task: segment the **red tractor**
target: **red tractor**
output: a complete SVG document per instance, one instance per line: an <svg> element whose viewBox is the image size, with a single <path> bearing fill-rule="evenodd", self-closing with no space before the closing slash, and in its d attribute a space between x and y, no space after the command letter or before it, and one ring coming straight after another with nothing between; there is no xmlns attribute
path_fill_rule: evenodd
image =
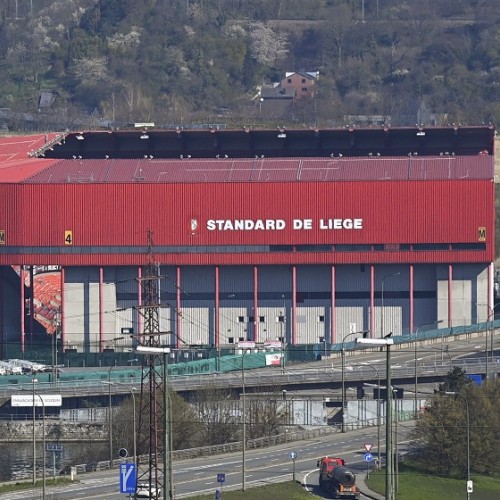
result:
<svg viewBox="0 0 500 500"><path fill-rule="evenodd" d="M345 462L342 458L325 456L318 460L317 465L319 469L319 485L322 490L330 494L332 499L352 499L359 500L360 496L360 489L355 485L356 475L345 466Z"/></svg>

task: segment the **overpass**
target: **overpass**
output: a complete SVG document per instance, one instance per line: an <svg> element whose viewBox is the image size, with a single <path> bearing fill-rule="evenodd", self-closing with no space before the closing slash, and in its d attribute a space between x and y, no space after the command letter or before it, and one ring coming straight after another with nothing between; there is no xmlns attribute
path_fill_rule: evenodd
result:
<svg viewBox="0 0 500 500"><path fill-rule="evenodd" d="M460 367L468 374L480 375L483 379L488 371L488 376L497 376L500 369L500 353L495 351L499 335L496 330L488 338L484 331L439 339L430 339L414 343L397 344L393 346L391 364L393 385L410 388L414 395L415 374L419 385L435 384L441 381L453 367ZM280 390L305 392L340 391L342 381L341 358L340 352L318 361L293 364L284 368L275 366L248 370L245 363L245 388L248 393L266 390L273 391ZM95 406L108 406L110 394L114 406L129 396L132 388L140 390L140 372L130 378L130 369L113 367L103 371L101 377L68 382L36 383L36 391L41 394L62 394L64 408L79 408L82 401L95 402ZM376 349L345 351L345 388L362 386L366 384L384 383L386 376L385 354ZM243 384L241 367L231 372L169 377L172 389L184 396L207 387L229 390L240 393ZM10 406L10 396L21 391L27 392L32 391L33 385L29 376L24 382L0 386L0 414L12 413ZM488 363L485 356L485 339L494 347L488 354ZM250 353L239 358L251 357Z"/></svg>

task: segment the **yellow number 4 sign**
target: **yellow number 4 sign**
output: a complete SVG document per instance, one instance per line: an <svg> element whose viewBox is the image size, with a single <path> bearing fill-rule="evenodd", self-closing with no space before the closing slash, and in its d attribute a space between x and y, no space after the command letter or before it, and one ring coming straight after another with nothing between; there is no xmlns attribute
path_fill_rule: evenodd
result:
<svg viewBox="0 0 500 500"><path fill-rule="evenodd" d="M73 240L72 231L70 230L66 230L65 233L64 239L65 245L73 245Z"/></svg>

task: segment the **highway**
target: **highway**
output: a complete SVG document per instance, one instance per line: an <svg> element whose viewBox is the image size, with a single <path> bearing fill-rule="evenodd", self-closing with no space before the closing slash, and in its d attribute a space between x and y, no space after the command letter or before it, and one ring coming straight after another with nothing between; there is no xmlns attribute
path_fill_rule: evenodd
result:
<svg viewBox="0 0 500 500"><path fill-rule="evenodd" d="M467 373L486 373L485 355L485 337L483 332L457 335L418 342L416 352L418 379L423 384L426 379L441 378L449 372L452 366L462 367ZM325 386L339 387L341 379L341 358L338 352L330 357L319 361L304 363L289 363L283 373L280 367L269 367L248 371L245 375L245 383L250 392L252 387L280 386L294 390ZM359 381L376 382L376 371L366 365L372 364L379 373L382 381L385 376L385 353L377 350L355 350L345 350L346 370L346 383ZM227 373L191 375L169 378L174 391L187 392L196 390L209 384L213 387L236 388L241 387L240 370ZM392 367L394 380L411 385L414 380L415 364L415 343L396 344L392 348ZM38 391L56 391L64 397L92 395L107 396L110 388L99 380L88 380L84 382L59 383L56 388L53 384L38 384ZM499 355L500 334L498 329L488 335L489 341L494 347L494 357L490 356L488 367L490 373L500 370ZM126 385L126 380L111 387L112 394L130 394L130 386L138 387L137 379ZM8 398L21 389L19 385L0 386L0 398ZM30 389L32 384L27 384L25 388Z"/></svg>
<svg viewBox="0 0 500 500"><path fill-rule="evenodd" d="M296 452L295 475L297 480L305 479L306 486L316 495L326 498L318 489L317 459L325 455L335 455L344 458L348 466L358 474L366 473L368 463L364 461L365 444L373 444L372 455L376 456L377 428L371 427L344 433L335 433L330 436L295 442L257 450L247 450L245 464L246 489L261 485L293 479L294 465L289 453ZM219 473L224 473L226 480L223 489L241 489L242 479L242 453L232 453L231 454L203 457L173 462L173 472L175 491L175 498L180 499L199 494L213 495L219 484L216 480ZM71 485L47 488L47 497L60 500L84 499L107 500L123 499L127 497L119 492L119 476L118 469L94 473L88 473L77 477L78 481ZM41 481L37 488L16 493L0 495L0 500L18 500L39 499L41 492ZM411 421L398 424L399 451L404 452L408 444L407 436L413 425ZM374 468L373 462L368 466Z"/></svg>

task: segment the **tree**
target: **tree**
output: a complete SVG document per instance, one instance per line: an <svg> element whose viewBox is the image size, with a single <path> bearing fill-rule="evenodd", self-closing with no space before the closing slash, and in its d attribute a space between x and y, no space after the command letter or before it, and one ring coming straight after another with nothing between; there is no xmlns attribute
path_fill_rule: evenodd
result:
<svg viewBox="0 0 500 500"><path fill-rule="evenodd" d="M454 367L445 377L443 384L440 384L438 389L440 393L449 392L455 392L459 393L465 388L472 384L472 380L468 378L466 372L462 368L458 367Z"/></svg>
<svg viewBox="0 0 500 500"><path fill-rule="evenodd" d="M433 397L417 422L412 436L419 448L419 454L421 461L429 471L442 475L453 475L465 478L467 474L467 457L470 464L471 472L489 474L499 470L498 460L500 429L497 409L500 402L500 382L496 380L487 382L481 386L458 382L454 387L461 387L460 391L440 391ZM467 431L469 431L469 458L467 455ZM461 373L456 379L461 380Z"/></svg>

